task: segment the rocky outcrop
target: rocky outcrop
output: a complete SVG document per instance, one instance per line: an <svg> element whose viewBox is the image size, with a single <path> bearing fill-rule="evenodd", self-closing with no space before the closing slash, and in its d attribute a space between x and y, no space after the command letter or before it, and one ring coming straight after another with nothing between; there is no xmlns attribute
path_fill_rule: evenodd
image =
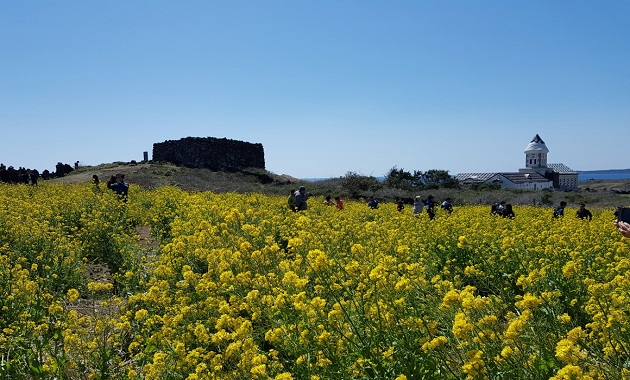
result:
<svg viewBox="0 0 630 380"><path fill-rule="evenodd" d="M253 168L265 169L264 150L261 143L251 143L223 138L213 138L187 137L179 140L168 140L163 143L153 143L153 161L163 161L190 168L205 168L217 171L232 171L240 169Z"/></svg>

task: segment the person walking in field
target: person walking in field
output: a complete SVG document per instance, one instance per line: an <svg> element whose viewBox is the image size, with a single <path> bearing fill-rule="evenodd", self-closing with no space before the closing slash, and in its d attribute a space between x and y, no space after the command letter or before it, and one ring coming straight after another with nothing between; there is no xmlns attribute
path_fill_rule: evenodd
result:
<svg viewBox="0 0 630 380"><path fill-rule="evenodd" d="M308 195L304 186L301 186L298 191L295 192L295 210L298 211L307 210L308 207L307 204Z"/></svg>
<svg viewBox="0 0 630 380"><path fill-rule="evenodd" d="M435 209L436 203L433 195L429 195L426 200L425 203L425 207L430 220L433 220L435 217Z"/></svg>
<svg viewBox="0 0 630 380"><path fill-rule="evenodd" d="M583 203L581 203L579 208L576 212L576 217L580 219L583 219L592 220L592 214L589 210L585 208L585 204Z"/></svg>
<svg viewBox="0 0 630 380"><path fill-rule="evenodd" d="M453 212L452 199L450 198L446 198L446 200L442 202L441 207L443 209L449 213L449 214Z"/></svg>
<svg viewBox="0 0 630 380"><path fill-rule="evenodd" d="M412 211L412 215L414 216L418 216L422 213L424 206L424 201L420 196L416 196L414 199L414 206Z"/></svg>
<svg viewBox="0 0 630 380"><path fill-rule="evenodd" d="M28 168L26 172L27 176L27 183L33 186L38 186L38 183L39 173L37 170L33 169L34 170L29 169Z"/></svg>
<svg viewBox="0 0 630 380"><path fill-rule="evenodd" d="M334 198L336 203L336 208L339 210L343 210L344 208L344 204L342 200L339 196L338 196Z"/></svg>
<svg viewBox="0 0 630 380"><path fill-rule="evenodd" d="M493 204L491 207L491 211L490 214L493 215L502 215L503 211L505 207L506 202L505 201L501 201L501 202Z"/></svg>
<svg viewBox="0 0 630 380"><path fill-rule="evenodd" d="M564 215L564 210L567 204L567 202L563 201L561 201L559 207L555 208L554 211L553 216L551 216L555 219L562 218Z"/></svg>
<svg viewBox="0 0 630 380"><path fill-rule="evenodd" d="M326 206L331 206L335 205L335 203L332 198L331 195L327 195L325 198L324 203Z"/></svg>
<svg viewBox="0 0 630 380"><path fill-rule="evenodd" d="M404 205L404 201L402 199L398 198L396 204L397 202L397 210L398 212L402 212L403 211L405 207Z"/></svg>
<svg viewBox="0 0 630 380"><path fill-rule="evenodd" d="M124 181L124 174L117 174L115 178L115 183L110 183L112 182L108 180L107 187L112 190L115 191L119 198L125 202L127 201L129 187L129 183Z"/></svg>
<svg viewBox="0 0 630 380"><path fill-rule="evenodd" d="M367 205L372 209L378 209L379 205L379 204L378 200L373 197L374 196L369 196Z"/></svg>
<svg viewBox="0 0 630 380"><path fill-rule="evenodd" d="M295 192L297 192L293 189L292 188L289 192L289 195L287 201L288 206L290 210L295 212L296 211L295 206Z"/></svg>
<svg viewBox="0 0 630 380"><path fill-rule="evenodd" d="M502 215L503 218L507 218L511 219L515 217L515 214L513 210L512 205L511 203L506 203L503 210L501 215Z"/></svg>

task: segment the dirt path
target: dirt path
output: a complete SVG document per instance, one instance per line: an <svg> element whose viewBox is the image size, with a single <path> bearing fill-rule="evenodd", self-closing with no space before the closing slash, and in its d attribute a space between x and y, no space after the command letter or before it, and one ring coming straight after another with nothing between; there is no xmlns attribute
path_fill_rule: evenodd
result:
<svg viewBox="0 0 630 380"><path fill-rule="evenodd" d="M136 229L140 237L139 243L145 250L153 252L159 248L159 243L153 239L151 235L151 231L149 226L137 226Z"/></svg>
<svg viewBox="0 0 630 380"><path fill-rule="evenodd" d="M110 303L103 303L101 299L93 298L81 298L71 304L65 306L70 309L75 310L84 315L96 317L115 314L120 308L120 304ZM140 255L145 255L147 259L146 262L150 263L154 261L160 244L152 238L151 231L149 226L137 226L136 231L139 236L138 241L141 247ZM107 265L102 263L86 263L84 271L89 281L109 284L113 283L112 279L112 275Z"/></svg>

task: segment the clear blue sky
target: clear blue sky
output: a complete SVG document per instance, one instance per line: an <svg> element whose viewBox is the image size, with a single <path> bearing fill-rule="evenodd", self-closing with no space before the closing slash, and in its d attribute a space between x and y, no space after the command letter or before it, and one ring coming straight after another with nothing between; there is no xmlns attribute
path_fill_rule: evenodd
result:
<svg viewBox="0 0 630 380"><path fill-rule="evenodd" d="M524 166L524 149L536 133L548 144L550 163L563 163L576 170L630 168L630 1L507 1L503 0L455 1L104 1L39 1L19 0L0 3L0 163L52 171L56 162L87 165L142 159L144 150L151 156L153 143L188 137L219 137L263 144L268 171L303 178L344 176L348 171L379 177L395 166L408 171L442 169L451 173L515 171Z"/></svg>

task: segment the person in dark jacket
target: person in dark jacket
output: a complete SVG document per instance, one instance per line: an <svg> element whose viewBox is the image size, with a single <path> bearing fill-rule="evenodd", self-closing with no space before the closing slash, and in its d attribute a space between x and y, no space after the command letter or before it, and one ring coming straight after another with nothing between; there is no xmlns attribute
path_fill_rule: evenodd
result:
<svg viewBox="0 0 630 380"><path fill-rule="evenodd" d="M379 203L377 199L372 196L369 196L368 199L367 205L372 209L378 209L379 207Z"/></svg>
<svg viewBox="0 0 630 380"><path fill-rule="evenodd" d="M592 214L589 210L585 208L585 204L583 203L581 203L579 208L576 212L576 217L580 219L583 219L592 220Z"/></svg>
<svg viewBox="0 0 630 380"><path fill-rule="evenodd" d="M425 203L426 211L431 221L435 218L435 207L436 203L433 195L429 195L426 200Z"/></svg>
<svg viewBox="0 0 630 380"><path fill-rule="evenodd" d="M127 201L128 192L129 188L129 184L124 181L124 174L117 174L115 178L115 182L111 184L111 178L109 182L108 180L107 187L112 190L115 191L119 198L125 202Z"/></svg>
<svg viewBox="0 0 630 380"><path fill-rule="evenodd" d="M502 212L502 217L511 219L515 217L515 214L513 210L512 205L511 203L506 203Z"/></svg>
<svg viewBox="0 0 630 380"><path fill-rule="evenodd" d="M398 198L397 199L396 201L397 205L397 210L398 212L402 212L403 211L405 206L404 205L404 201L402 199Z"/></svg>
<svg viewBox="0 0 630 380"><path fill-rule="evenodd" d="M301 186L295 193L295 210L298 211L307 210L308 207L307 204L308 195L304 186Z"/></svg>
<svg viewBox="0 0 630 380"><path fill-rule="evenodd" d="M567 202L563 201L561 201L559 207L558 207L554 209L553 218L555 219L560 218L564 216L564 210L567 204Z"/></svg>

